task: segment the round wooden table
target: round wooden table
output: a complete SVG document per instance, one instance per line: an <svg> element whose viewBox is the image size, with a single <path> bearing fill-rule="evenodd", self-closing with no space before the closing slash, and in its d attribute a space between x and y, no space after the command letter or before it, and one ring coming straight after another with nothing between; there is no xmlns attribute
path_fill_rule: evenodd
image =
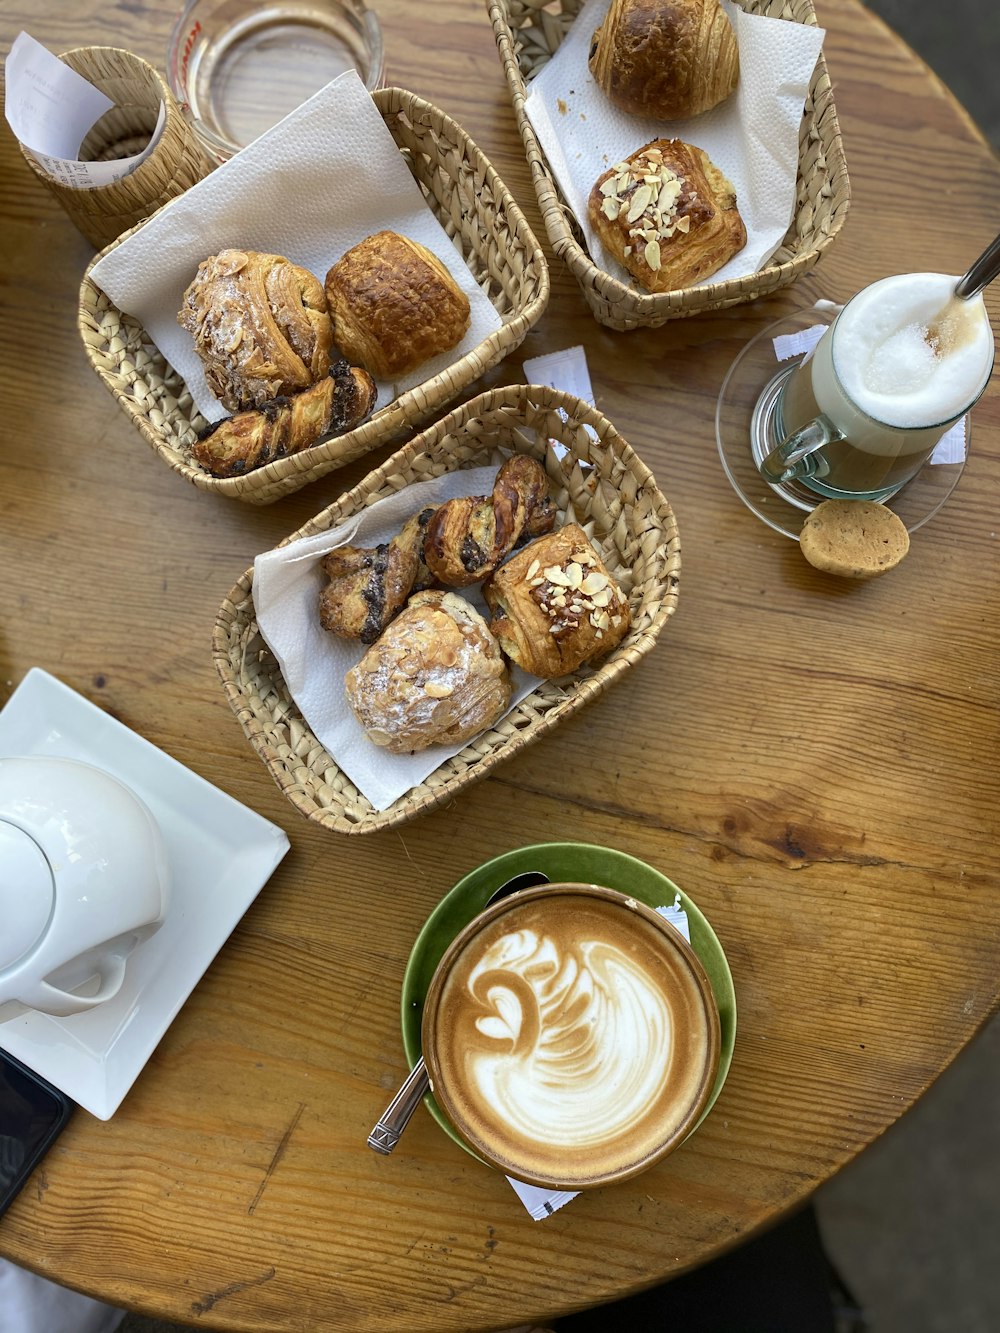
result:
<svg viewBox="0 0 1000 1333"><path fill-rule="evenodd" d="M599 405L650 466L678 516L683 554L680 607L653 652L601 699L442 809L387 832L348 839L311 825L284 799L244 737L215 676L209 643L219 603L247 566L361 477L382 452L264 509L196 491L154 457L89 368L74 324L80 278L92 252L26 165L3 127L3 449L0 458L5 617L0 646L0 698L34 665L46 669L183 764L288 831L291 849L177 1016L120 1108L108 1122L79 1112L0 1225L0 1253L49 1277L134 1310L220 1330L453 1330L505 1327L606 1301L700 1265L800 1203L908 1108L972 1037L1000 1000L997 658L1000 397L994 384L976 409L973 451L958 489L891 576L857 587L823 577L740 503L721 472L713 435L715 397L737 349L776 318L821 297L842 299L878 276L913 268L959 273L993 236L1000 211L1000 165L962 110L924 65L856 0L822 0L819 9L853 191L851 214L836 243L807 278L766 300L636 333L614 334L591 319L573 279L551 255L552 303L524 344L486 383L518 383L523 358L583 343ZM532 1221L504 1179L472 1161L420 1110L393 1157L376 1156L365 1136L406 1070L399 1025L399 987L411 943L441 894L468 869L511 847L557 838L604 844L644 858L680 883L713 922L735 975L740 1024L732 1071L711 1117L679 1152L630 1183L580 1196L544 1222ZM484 4L380 0L390 81L426 97L460 122L492 161L545 241ZM15 0L6 17L56 51L87 43L126 45L162 69L171 7Z"/></svg>

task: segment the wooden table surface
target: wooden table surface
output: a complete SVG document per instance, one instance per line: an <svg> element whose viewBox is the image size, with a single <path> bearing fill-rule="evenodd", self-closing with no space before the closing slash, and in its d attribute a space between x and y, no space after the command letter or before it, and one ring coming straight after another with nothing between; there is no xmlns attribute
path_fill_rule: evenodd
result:
<svg viewBox="0 0 1000 1333"><path fill-rule="evenodd" d="M239 1330L441 1330L497 1328L599 1303L699 1265L799 1203L910 1107L999 1004L997 497L1000 490L1000 398L994 382L975 412L974 449L959 488L893 575L859 587L824 578L739 502L721 472L713 436L714 398L743 342L784 313L907 268L960 272L994 235L1000 211L1000 164L944 87L894 35L853 0L819 0L853 193L852 212L837 242L807 279L760 303L624 335L597 326L567 271L552 261L552 302L534 332L486 384L518 382L523 358L583 342L599 404L649 465L678 515L683 555L680 607L654 650L608 694L442 809L393 831L349 839L311 825L285 800L244 738L216 678L209 644L218 605L246 566L365 474L360 462L264 509L199 492L156 459L89 368L74 325L80 277L92 251L26 166L3 126L3 443L0 455L4 620L0 648L0 702L33 665L46 669L200 775L286 829L292 848L172 1024L120 1109L107 1123L80 1111L0 1225L0 1253L43 1274L122 1306L206 1327ZM630 1183L581 1196L545 1222L532 1222L506 1182L462 1153L421 1110L392 1158L370 1152L365 1135L405 1071L397 1004L407 952L424 919L455 878L502 850L559 837L632 851L677 880L713 921L736 978L740 1026L732 1071L712 1116L681 1151ZM484 3L381 0L389 80L428 98L459 121L489 156L544 240ZM5 50L21 25L54 51L85 43L126 45L162 68L173 5L17 0L6 7Z"/></svg>

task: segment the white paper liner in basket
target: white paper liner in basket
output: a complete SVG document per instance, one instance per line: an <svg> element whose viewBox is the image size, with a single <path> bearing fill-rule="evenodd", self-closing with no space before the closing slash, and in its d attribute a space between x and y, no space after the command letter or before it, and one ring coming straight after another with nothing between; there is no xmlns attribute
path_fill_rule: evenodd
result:
<svg viewBox="0 0 1000 1333"><path fill-rule="evenodd" d="M344 683L345 674L363 655L366 645L336 636L320 627L318 613L320 593L326 582L320 564L322 555L344 543L370 547L393 538L408 518L422 509L460 496L491 493L497 470L496 466L447 472L434 480L409 485L397 495L386 498L337 526L259 555L255 560L252 592L258 627L280 666L288 690L317 739L377 811L385 809L468 744L464 741L450 746L438 745L412 755L396 755L372 744L345 700ZM537 687L538 680L514 666L511 672L513 691L510 709ZM457 591L488 619L489 611L477 585Z"/></svg>
<svg viewBox="0 0 1000 1333"><path fill-rule="evenodd" d="M138 320L167 361L181 375L206 421L216 422L228 414L208 388L191 336L175 322L184 293L202 259L230 247L284 255L322 279L343 253L369 235L384 229L394 230L426 246L445 264L471 303L470 327L457 347L427 361L395 384L379 383L377 409L456 362L501 328L501 318L425 201L377 107L355 71L348 71L326 86L260 138L210 174L99 261L90 276L118 308Z"/></svg>
<svg viewBox="0 0 1000 1333"><path fill-rule="evenodd" d="M613 105L596 83L587 66L590 41L608 8L609 0L587 0L558 50L530 84L524 108L554 175L585 236L592 260L622 281L632 281L621 265L604 250L588 221L587 200L598 175L652 139L676 137L702 148L733 184L749 239L744 249L705 281L717 282L746 276L759 270L783 240L795 210L800 128L805 99L825 33L818 27L748 13L722 0L736 33L740 52L740 79L736 91L723 104L691 120L669 122L629 115Z"/></svg>

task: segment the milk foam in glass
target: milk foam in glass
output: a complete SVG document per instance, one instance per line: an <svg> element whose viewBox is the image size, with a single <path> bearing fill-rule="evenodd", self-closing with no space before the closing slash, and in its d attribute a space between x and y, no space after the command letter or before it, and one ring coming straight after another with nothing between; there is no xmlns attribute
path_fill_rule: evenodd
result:
<svg viewBox="0 0 1000 1333"><path fill-rule="evenodd" d="M946 430L969 410L987 386L993 366L994 342L982 295L964 301L953 296L957 278L942 274L920 273L888 277L859 292L843 309L816 346L785 383L777 405L775 423L782 442L760 465L765 478L778 483L796 478L823 496L880 500L888 497L919 471Z"/></svg>

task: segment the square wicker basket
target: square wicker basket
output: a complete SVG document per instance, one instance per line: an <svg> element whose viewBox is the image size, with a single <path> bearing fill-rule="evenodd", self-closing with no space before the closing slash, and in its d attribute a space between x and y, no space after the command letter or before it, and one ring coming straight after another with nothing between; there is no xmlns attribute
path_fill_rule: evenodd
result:
<svg viewBox="0 0 1000 1333"><path fill-rule="evenodd" d="M363 481L288 538L287 542L335 527L351 515L410 484L458 469L496 464L504 454L527 453L545 463L560 522L579 521L630 599L631 631L608 657L556 681L544 681L500 720L385 810L375 811L312 732L293 701L276 660L258 630L252 597L253 568L246 572L219 609L213 640L214 659L232 708L273 778L299 812L325 827L342 833L366 833L397 825L439 805L542 736L618 680L628 667L649 651L678 602L681 549L673 512L647 468L607 418L578 398L553 389L520 385L488 391L458 408L397 451Z"/></svg>
<svg viewBox="0 0 1000 1333"><path fill-rule="evenodd" d="M556 254L567 263L597 321L617 331L659 326L672 319L744 303L775 291L810 271L842 227L850 205L850 191L840 132L828 73L821 53L813 74L801 124L795 215L782 244L764 268L751 275L660 294L645 293L598 268L586 250L583 234L556 182L525 111L526 85L554 54L580 10L584 0L487 0L490 17L547 234ZM747 13L814 25L816 21L812 0L736 0Z"/></svg>
<svg viewBox="0 0 1000 1333"><path fill-rule="evenodd" d="M425 422L517 347L543 313L549 297L549 278L545 258L522 213L491 164L459 125L431 104L403 90L392 87L373 93L374 101L428 203L503 321L499 329L443 372L404 393L355 429L238 477L214 478L191 458L189 448L206 424L184 383L136 321L116 308L89 276L98 254L83 276L77 324L91 365L158 457L197 487L254 504L268 504L378 447L394 442ZM103 251L103 255L126 239L129 231Z"/></svg>

